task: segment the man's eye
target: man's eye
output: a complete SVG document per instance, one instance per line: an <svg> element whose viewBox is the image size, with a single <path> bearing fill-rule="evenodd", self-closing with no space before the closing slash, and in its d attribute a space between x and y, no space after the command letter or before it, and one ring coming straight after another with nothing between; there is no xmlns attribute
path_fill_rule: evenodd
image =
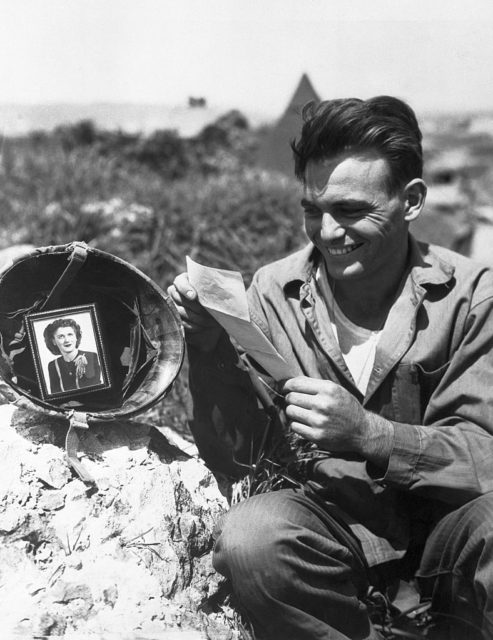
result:
<svg viewBox="0 0 493 640"><path fill-rule="evenodd" d="M303 207L305 216L312 217L320 216L321 214L321 212L317 209L310 207Z"/></svg>
<svg viewBox="0 0 493 640"><path fill-rule="evenodd" d="M363 208L360 207L356 208L340 209L340 215L345 216L351 216L355 217L360 216L365 214L365 210Z"/></svg>

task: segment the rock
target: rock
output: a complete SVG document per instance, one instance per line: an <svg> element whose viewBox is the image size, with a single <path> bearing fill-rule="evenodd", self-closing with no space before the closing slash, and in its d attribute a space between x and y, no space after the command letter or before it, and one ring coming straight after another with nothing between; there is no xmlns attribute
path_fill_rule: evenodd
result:
<svg viewBox="0 0 493 640"><path fill-rule="evenodd" d="M49 612L44 612L35 616L34 621L33 629L36 637L63 636L67 627L67 623L63 615Z"/></svg>
<svg viewBox="0 0 493 640"><path fill-rule="evenodd" d="M39 499L37 504L38 508L47 511L52 511L57 510L63 507L65 502L65 498L64 494L60 491L43 492Z"/></svg>
<svg viewBox="0 0 493 640"><path fill-rule="evenodd" d="M220 607L223 580L213 571L211 559L213 525L227 505L211 474L196 456L193 447L187 442L187 451L181 450L179 437L170 443L163 429L152 439L158 446L150 448L152 426L133 422L96 426L81 434L80 460L96 480L93 490L74 475L59 444L63 440L60 420L26 407L18 410L11 405L0 405L0 566L2 637L58 635L99 639L105 636L133 640L143 639L238 640L240 636L231 618L221 614Z"/></svg>
<svg viewBox="0 0 493 640"><path fill-rule="evenodd" d="M212 620L208 624L206 628L207 640L233 640L234 637L231 629L216 621Z"/></svg>
<svg viewBox="0 0 493 640"><path fill-rule="evenodd" d="M28 516L22 507L15 505L7 505L0 514L0 534L9 534L21 528Z"/></svg>
<svg viewBox="0 0 493 640"><path fill-rule="evenodd" d="M66 463L64 452L59 448L51 444L47 444L39 448L36 458L36 466L35 471L38 478L47 485L52 488L59 489L63 487L67 483L71 476L71 472Z"/></svg>
<svg viewBox="0 0 493 640"><path fill-rule="evenodd" d="M63 580L59 580L52 591L51 596L54 602L65 603L71 602L73 600L82 599L88 602L91 607L93 603L91 591L88 585L75 583L68 583Z"/></svg>
<svg viewBox="0 0 493 640"><path fill-rule="evenodd" d="M58 414L53 414L42 412L26 398L22 397L17 400L16 404L19 408L11 415L11 424L14 428L16 433L27 441L34 445L47 443L59 445L63 444L67 428L67 422ZM5 405L0 408L5 409L14 405Z"/></svg>
<svg viewBox="0 0 493 640"><path fill-rule="evenodd" d="M103 598L105 604L109 604L113 608L118 598L118 588L116 584L114 584L103 590Z"/></svg>
<svg viewBox="0 0 493 640"><path fill-rule="evenodd" d="M32 245L26 244L17 244L0 250L0 268L6 268L12 261L16 260L29 253L36 248Z"/></svg>

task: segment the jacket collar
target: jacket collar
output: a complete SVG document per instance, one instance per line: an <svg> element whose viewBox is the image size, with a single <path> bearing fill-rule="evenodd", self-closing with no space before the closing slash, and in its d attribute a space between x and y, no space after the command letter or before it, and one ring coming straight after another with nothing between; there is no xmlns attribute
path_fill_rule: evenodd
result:
<svg viewBox="0 0 493 640"><path fill-rule="evenodd" d="M442 285L447 283L454 277L455 267L440 256L437 253L429 244L417 242L412 235L409 235L410 243L410 252L409 252L411 271L411 276L415 284L424 286L429 285Z"/></svg>
<svg viewBox="0 0 493 640"><path fill-rule="evenodd" d="M419 242L409 233L409 266L411 278L415 285L426 287L428 285L443 285L449 282L453 277L455 268L436 253L430 245ZM315 272L320 256L318 249L310 243L294 254L288 262L280 275L282 285L286 293L295 293L299 296L301 286L311 280Z"/></svg>

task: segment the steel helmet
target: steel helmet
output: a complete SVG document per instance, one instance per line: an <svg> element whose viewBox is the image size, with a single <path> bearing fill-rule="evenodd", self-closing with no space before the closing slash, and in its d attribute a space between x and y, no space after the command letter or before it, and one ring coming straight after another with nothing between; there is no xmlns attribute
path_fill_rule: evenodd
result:
<svg viewBox="0 0 493 640"><path fill-rule="evenodd" d="M149 408L164 397L170 389L181 368L184 352L183 328L177 312L169 297L146 275L126 261L80 242L37 248L4 266L0 273L0 374L12 389L28 398L36 405L65 415L75 427L87 426L93 421L110 421L129 418ZM53 327L64 323L67 318L84 320L91 348L83 353L83 362L74 375L81 381L80 372L96 367L99 378L71 389L59 382L55 390L52 374L54 367L64 363L62 357L54 358L52 344ZM76 347L83 348L84 335L81 342L79 321Z"/></svg>

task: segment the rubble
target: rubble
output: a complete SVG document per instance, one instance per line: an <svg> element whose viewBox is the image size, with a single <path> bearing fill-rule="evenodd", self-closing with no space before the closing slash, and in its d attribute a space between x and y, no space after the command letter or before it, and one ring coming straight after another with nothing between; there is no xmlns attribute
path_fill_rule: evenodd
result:
<svg viewBox="0 0 493 640"><path fill-rule="evenodd" d="M143 639L236 640L240 638L227 606L222 609L220 594L225 587L211 565L212 535L214 522L228 506L211 474L198 458L194 446L178 437L171 443L172 431L134 422L96 426L81 436L80 460L95 479L96 487L87 486L69 469L62 446L66 428L61 421L31 408L5 404L0 406L0 612L3 638L63 637L69 640L97 638L126 640Z"/></svg>

